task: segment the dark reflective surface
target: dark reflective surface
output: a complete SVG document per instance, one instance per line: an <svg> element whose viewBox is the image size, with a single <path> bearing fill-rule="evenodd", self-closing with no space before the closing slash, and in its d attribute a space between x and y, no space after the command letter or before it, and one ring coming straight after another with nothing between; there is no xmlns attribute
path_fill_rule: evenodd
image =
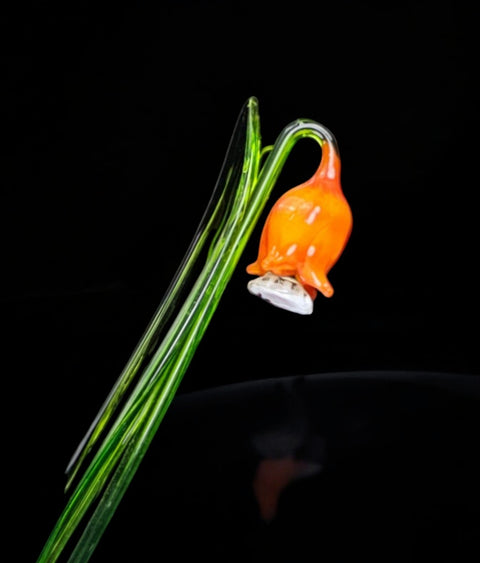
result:
<svg viewBox="0 0 480 563"><path fill-rule="evenodd" d="M200 557L213 561L323 561L332 562L383 561L473 561L480 552L480 498L478 448L480 386L478 378L454 374L418 372L351 372L271 379L179 395L167 415L147 456L92 560L96 562L115 560L146 562L164 560L164 547L177 558Z"/></svg>
<svg viewBox="0 0 480 563"><path fill-rule="evenodd" d="M254 233L180 388L180 393L93 558L95 562L150 562L175 557L161 552L165 537L173 540L179 559L186 554L222 561L458 561L478 560L477 461L478 396L475 379L480 373L478 346L478 207L473 205L478 183L478 148L471 129L478 120L477 7L454 2L385 4L338 2L322 3L320 20L316 3L295 1L285 10L248 10L244 2L172 2L151 5L131 3L128 10L80 11L75 4L50 9L42 3L12 11L6 20L7 40L3 138L7 146L2 171L2 291L4 404L16 408L4 425L5 490L16 492L7 498L5 538L23 535L15 544L15 561L34 561L66 503L64 469L149 321L187 249L215 183L239 109L251 94L260 100L263 144L270 145L287 122L304 116L326 124L338 138L342 160L342 185L354 212L353 235L332 274L335 298L317 302L312 317L289 316L248 294L245 268L256 255L262 223ZM370 377L337 375L301 386L292 406L287 391L276 392L278 381L196 395L204 389L262 378L347 370L378 370ZM287 162L275 191L277 195L305 180L318 164L318 153L307 138ZM267 499L263 477L273 470L283 493L263 506L269 525L262 519L253 482ZM452 372L426 383L419 371ZM398 379L385 369L410 370ZM452 389L436 385L451 378ZM224 365L222 354L235 359Z"/></svg>

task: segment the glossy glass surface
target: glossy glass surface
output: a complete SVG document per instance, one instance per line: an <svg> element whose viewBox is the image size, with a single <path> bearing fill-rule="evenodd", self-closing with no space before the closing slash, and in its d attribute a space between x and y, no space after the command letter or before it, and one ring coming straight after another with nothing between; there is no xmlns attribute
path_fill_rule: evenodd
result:
<svg viewBox="0 0 480 563"><path fill-rule="evenodd" d="M377 371L316 374L231 385L185 395L177 395L135 481L91 561L101 563L122 556L125 560L145 563L158 560L166 538L177 560L205 559L221 562L307 562L316 560L328 563L456 561L474 561L480 554L480 500L478 438L480 423L480 385L477 377L446 373ZM118 537L124 538L119 551Z"/></svg>

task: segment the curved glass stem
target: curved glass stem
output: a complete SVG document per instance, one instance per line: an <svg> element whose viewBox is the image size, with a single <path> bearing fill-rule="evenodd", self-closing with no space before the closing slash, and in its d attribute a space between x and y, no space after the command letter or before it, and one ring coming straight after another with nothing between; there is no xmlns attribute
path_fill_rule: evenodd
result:
<svg viewBox="0 0 480 563"><path fill-rule="evenodd" d="M241 237L249 237L262 211L279 176L287 158L295 145L301 138L309 138L318 142L321 147L326 143L332 146L337 154L339 153L336 140L330 130L321 124L311 120L299 119L288 125L282 130L265 162L255 186L255 189L250 200L248 211L241 225Z"/></svg>
<svg viewBox="0 0 480 563"><path fill-rule="evenodd" d="M242 109L215 190L187 253L164 299L115 385L76 451L67 469L69 476L67 488L71 485L87 455L103 433L108 432L77 485L36 563L53 563L58 560L70 538L89 510L95 509L69 559L70 563L81 563L88 561L131 481L173 398L261 213L290 151L300 138L311 137L322 146L325 142L336 145L333 135L323 125L307 120L298 120L285 127L269 153L259 173L262 153L257 100L251 97ZM195 280L194 271L209 240L210 244L204 264ZM136 383L127 399L121 404L128 389L136 378ZM179 299L186 294L190 283L190 290L183 302ZM113 414L119 409L119 413L112 422Z"/></svg>

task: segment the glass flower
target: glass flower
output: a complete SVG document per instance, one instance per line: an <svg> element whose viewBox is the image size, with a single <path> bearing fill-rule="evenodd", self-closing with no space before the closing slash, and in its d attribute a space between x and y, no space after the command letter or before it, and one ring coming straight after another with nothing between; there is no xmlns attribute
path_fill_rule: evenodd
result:
<svg viewBox="0 0 480 563"><path fill-rule="evenodd" d="M352 228L352 214L351 209L343 193L340 181L340 158L333 143L325 142L322 147L322 157L318 169L310 179L302 184L289 190L278 199L268 215L261 235L257 260L247 266L247 272L260 277L249 282L248 287L250 292L268 301L274 305L301 314L310 314L313 310L313 302L318 291L326 297L332 297L334 290L327 275L342 253L349 239Z"/></svg>

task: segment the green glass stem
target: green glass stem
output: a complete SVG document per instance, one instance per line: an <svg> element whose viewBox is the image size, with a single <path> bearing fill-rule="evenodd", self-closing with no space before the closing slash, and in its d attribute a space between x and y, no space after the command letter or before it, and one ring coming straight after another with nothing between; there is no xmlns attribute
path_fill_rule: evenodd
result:
<svg viewBox="0 0 480 563"><path fill-rule="evenodd" d="M87 454L104 431L130 385L137 377L137 382L75 489L38 559L38 563L55 563L89 509L97 505L69 559L69 563L82 563L88 561L129 485L175 394L267 201L289 153L298 140L306 137L314 139L322 146L325 142L336 145L333 135L322 125L310 120L297 120L284 128L270 151L260 172L261 148L257 99L249 98L239 120L245 131L243 147L234 146L232 155L226 159L217 197L213 198L170 289L113 389L76 452L68 468L70 485ZM193 267L199 260L201 251L215 227L216 231L203 267L170 327L165 329L181 293L192 275ZM163 331L165 335L155 352L154 347Z"/></svg>
<svg viewBox="0 0 480 563"><path fill-rule="evenodd" d="M190 245L163 299L128 361L85 435L75 451L66 469L67 479L65 490L70 488L83 462L105 429L128 389L151 359L156 346L168 328L168 323L174 315L183 294L194 275L194 270L200 260L204 248L212 237L212 233L219 233L223 222L228 215L228 209L233 203L237 182L242 170L243 161L237 155L245 150L245 138L249 127L255 129L251 136L259 142L259 129L257 103L253 97L247 101L238 117L217 183ZM215 238L211 243L212 248L215 243ZM256 148L253 141L252 149ZM250 118L250 125L246 122Z"/></svg>

